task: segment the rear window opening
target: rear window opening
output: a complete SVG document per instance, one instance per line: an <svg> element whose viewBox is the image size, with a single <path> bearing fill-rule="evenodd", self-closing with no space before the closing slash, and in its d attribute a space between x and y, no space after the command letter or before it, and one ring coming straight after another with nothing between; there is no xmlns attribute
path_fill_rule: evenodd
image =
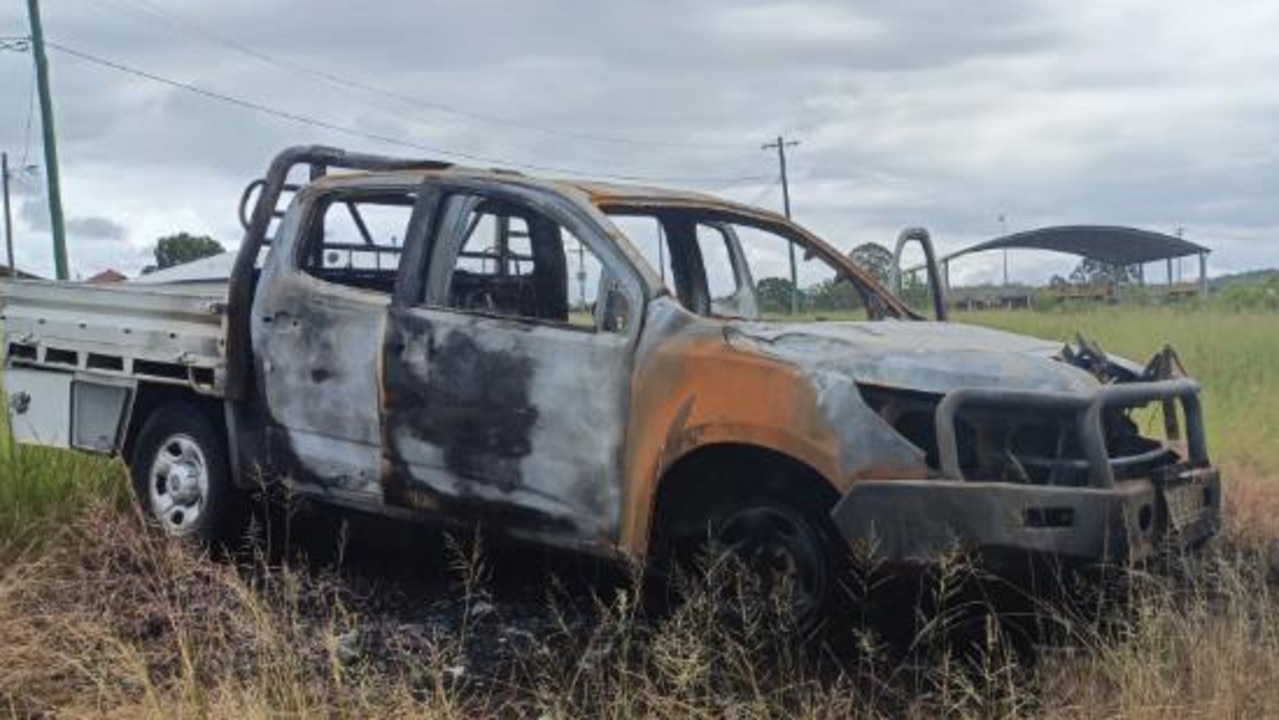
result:
<svg viewBox="0 0 1279 720"><path fill-rule="evenodd" d="M409 222L417 197L415 192L404 190L372 192L337 192L318 200L312 211L299 247L298 264L303 272L330 283L389 295L393 290Z"/></svg>

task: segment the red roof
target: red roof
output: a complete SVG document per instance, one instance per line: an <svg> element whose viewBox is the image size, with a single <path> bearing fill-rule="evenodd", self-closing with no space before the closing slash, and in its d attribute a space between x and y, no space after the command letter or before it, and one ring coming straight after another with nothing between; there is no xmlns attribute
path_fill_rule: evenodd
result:
<svg viewBox="0 0 1279 720"><path fill-rule="evenodd" d="M121 282L127 280L127 276L113 269L109 268L86 279L85 282L92 284L101 284Z"/></svg>

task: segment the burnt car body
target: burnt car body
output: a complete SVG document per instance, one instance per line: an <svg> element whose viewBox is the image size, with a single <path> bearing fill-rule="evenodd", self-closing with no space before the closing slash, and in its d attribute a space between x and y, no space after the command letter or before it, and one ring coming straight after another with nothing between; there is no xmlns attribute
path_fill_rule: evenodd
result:
<svg viewBox="0 0 1279 720"><path fill-rule="evenodd" d="M9 413L20 440L126 454L158 517L174 535L190 531L201 510L191 478L219 470L195 429L181 434L197 447L145 441L148 412L187 399L225 439L226 473L237 488L269 480L325 502L383 514L486 529L616 559L648 561L673 537L702 532L717 507L748 485L819 510L839 541L893 562L928 563L957 546L988 554L1048 555L1073 562L1125 562L1149 556L1162 544L1194 545L1217 531L1221 481L1208 459L1196 385L1167 360L1140 367L1098 352L977 327L925 320L848 258L799 226L773 213L694 193L529 177L516 173L356 155L320 147L283 152L241 207L247 232L227 286L206 303L184 295L183 287L88 289L49 283L11 283L5 309ZM771 313L761 273L790 259L828 274L820 289L863 320L790 322L785 313ZM1163 438L1144 438L1129 414L1152 404L1163 411ZM73 402L37 413L50 376L65 379ZM120 312L75 318L49 309L97 306L116 297ZM626 224L655 227L656 260ZM92 446L78 442L94 422L107 429ZM288 182L299 167L311 171L304 183ZM167 328L165 305L182 308Z"/></svg>

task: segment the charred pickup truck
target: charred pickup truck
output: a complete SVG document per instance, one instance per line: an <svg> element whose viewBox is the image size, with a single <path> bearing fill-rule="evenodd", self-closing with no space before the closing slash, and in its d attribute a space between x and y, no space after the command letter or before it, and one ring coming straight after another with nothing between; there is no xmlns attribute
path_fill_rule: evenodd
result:
<svg viewBox="0 0 1279 720"><path fill-rule="evenodd" d="M17 441L123 456L143 506L169 534L215 540L237 530L246 491L267 483L331 504L391 516L467 527L647 564L707 536L786 569L817 605L831 594L841 559L860 546L888 562L926 564L957 547L995 558L1046 556L1073 563L1122 563L1147 557L1163 545L1192 546L1216 533L1220 512L1219 473L1209 464L1196 382L1180 374L1169 350L1146 366L1109 358L1090 345L1071 346L945 321L944 291L930 262L936 320L925 319L835 248L776 214L693 193L588 182L534 179L521 174L304 147L284 151L240 202L246 233L227 279L104 287L34 281L7 281L2 287L7 411ZM1161 420L1157 438L1139 433L1142 408ZM901 241L919 240L931 256L926 233L908 230Z"/></svg>

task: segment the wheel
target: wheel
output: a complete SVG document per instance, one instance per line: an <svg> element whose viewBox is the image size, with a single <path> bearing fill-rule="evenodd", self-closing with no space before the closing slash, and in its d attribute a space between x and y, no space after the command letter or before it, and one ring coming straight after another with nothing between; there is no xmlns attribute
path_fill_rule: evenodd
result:
<svg viewBox="0 0 1279 720"><path fill-rule="evenodd" d="M135 494L144 512L172 537L192 539L208 545L236 542L247 517L245 498L231 481L226 445L222 435L199 409L187 404L170 404L159 408L144 422L130 466Z"/></svg>
<svg viewBox="0 0 1279 720"><path fill-rule="evenodd" d="M783 500L760 499L737 502L717 513L713 527L712 542L721 554L726 554L739 561L743 569L753 575L761 592L768 596L777 592L800 628L811 629L832 614L841 600L840 578L847 565L847 551L828 519L818 512Z"/></svg>

